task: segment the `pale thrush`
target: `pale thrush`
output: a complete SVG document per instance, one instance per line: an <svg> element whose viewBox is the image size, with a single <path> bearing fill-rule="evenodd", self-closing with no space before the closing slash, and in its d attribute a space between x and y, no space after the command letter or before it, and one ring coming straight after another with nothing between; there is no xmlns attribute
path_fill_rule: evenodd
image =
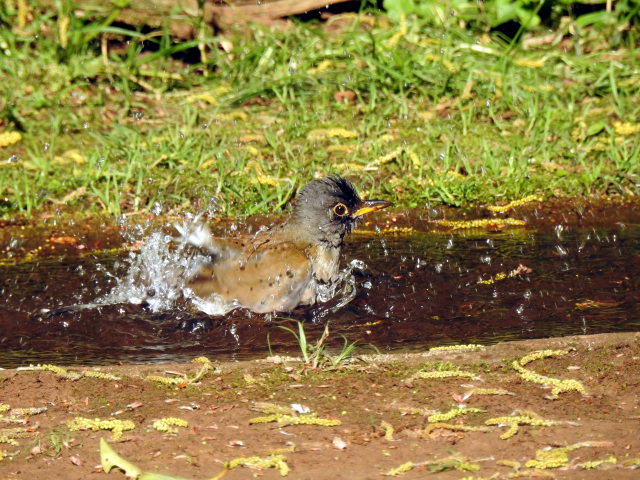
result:
<svg viewBox="0 0 640 480"><path fill-rule="evenodd" d="M344 238L353 228L357 220L364 215L389 206L390 202L379 200L362 200L353 186L348 180L338 177L328 177L307 183L296 196L290 216L282 223L252 235L230 238L213 237L205 227L191 232L182 231L185 241L199 248L205 255L206 259L196 272L187 282L187 290L192 297L196 296L198 306L207 313L216 314L223 313L237 307L245 308L257 313L280 312L290 311L301 305L312 305L319 300L319 288L336 282L339 276L339 257Z"/></svg>

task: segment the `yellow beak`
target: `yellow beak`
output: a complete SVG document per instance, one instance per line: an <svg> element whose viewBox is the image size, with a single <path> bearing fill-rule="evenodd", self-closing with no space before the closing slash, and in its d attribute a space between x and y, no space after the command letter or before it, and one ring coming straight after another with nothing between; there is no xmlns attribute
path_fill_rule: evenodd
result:
<svg viewBox="0 0 640 480"><path fill-rule="evenodd" d="M387 207L393 204L390 202L379 200L366 200L361 203L356 211L352 215L353 219L367 214Z"/></svg>

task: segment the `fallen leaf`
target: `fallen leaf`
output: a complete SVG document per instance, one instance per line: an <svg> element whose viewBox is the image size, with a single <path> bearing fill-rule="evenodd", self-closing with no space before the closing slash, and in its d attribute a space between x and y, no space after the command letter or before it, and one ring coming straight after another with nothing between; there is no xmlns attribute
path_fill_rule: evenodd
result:
<svg viewBox="0 0 640 480"><path fill-rule="evenodd" d="M69 245L76 245L78 241L76 238L69 236L61 236L57 237L53 237L49 238L49 242L54 244Z"/></svg>

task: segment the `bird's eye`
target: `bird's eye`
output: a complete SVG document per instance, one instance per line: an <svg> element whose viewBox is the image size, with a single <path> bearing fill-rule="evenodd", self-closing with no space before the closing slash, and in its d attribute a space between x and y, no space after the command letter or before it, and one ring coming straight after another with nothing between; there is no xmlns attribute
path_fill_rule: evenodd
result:
<svg viewBox="0 0 640 480"><path fill-rule="evenodd" d="M335 215L341 217L342 217L348 214L348 210L347 206L342 203L339 203L334 206L332 210Z"/></svg>

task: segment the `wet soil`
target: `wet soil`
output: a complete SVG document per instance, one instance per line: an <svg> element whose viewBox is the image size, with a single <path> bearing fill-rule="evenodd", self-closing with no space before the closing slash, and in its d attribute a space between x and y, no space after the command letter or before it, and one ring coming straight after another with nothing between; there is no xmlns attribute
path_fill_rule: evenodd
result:
<svg viewBox="0 0 640 480"><path fill-rule="evenodd" d="M0 463L0 479L62 478L66 479L125 478L117 468L107 475L100 469L99 440L104 437L118 454L146 471L198 479L213 478L231 459L280 453L289 469L289 479L376 479L404 465L400 478L479 478L636 479L640 462L640 333L616 333L500 343L474 351L438 351L365 357L335 370L312 369L298 361L279 359L222 363L195 383L169 386L145 379L149 375L171 376L168 371L190 374L201 367L193 364L108 366L98 369L121 377L116 380L83 377L73 380L50 371L0 370L0 400L14 408L47 407L43 413L17 416L12 424L0 424L0 428L26 427L25 437L15 439L17 445L0 444L6 456ZM464 406L483 410L450 420L453 425L483 427L490 418L515 415L554 421L555 425L541 426L522 425L512 437L501 439L507 428L493 425L485 431L465 431L437 428L425 432L431 414ZM541 349L563 349L569 353L527 362L526 368L552 378L578 380L586 392L564 391L552 400L549 388L523 379L511 366L514 360ZM250 423L253 418L265 415L263 401L290 409L296 402L324 420L339 420L339 425L279 425L275 423ZM76 417L131 420L134 428L115 440L109 431L71 431L68 423ZM537 469L529 463L539 450L572 446L553 468ZM261 478L283 478L276 468L258 469L240 466L227 472L224 479ZM473 378L417 379L416 371L454 368L473 373ZM187 421L188 427L176 427L177 433L162 433L150 427L155 419L174 416ZM507 395L473 393L473 387L506 390ZM80 373L84 369L76 366L68 371Z"/></svg>

